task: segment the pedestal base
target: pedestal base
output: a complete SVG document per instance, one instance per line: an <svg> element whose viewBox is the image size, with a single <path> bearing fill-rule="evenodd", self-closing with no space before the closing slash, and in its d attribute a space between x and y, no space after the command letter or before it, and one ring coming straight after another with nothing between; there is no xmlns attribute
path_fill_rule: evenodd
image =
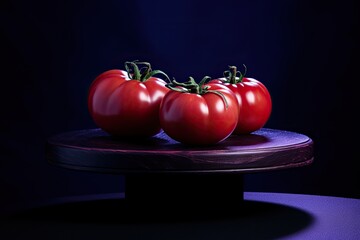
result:
<svg viewBox="0 0 360 240"><path fill-rule="evenodd" d="M167 211L167 207L177 208L196 211L209 210L219 210L219 211L237 208L243 201L243 174L215 174L217 175L205 174L186 175L180 174L146 174L144 175L127 175L125 178L125 201L131 208L142 209L163 209Z"/></svg>

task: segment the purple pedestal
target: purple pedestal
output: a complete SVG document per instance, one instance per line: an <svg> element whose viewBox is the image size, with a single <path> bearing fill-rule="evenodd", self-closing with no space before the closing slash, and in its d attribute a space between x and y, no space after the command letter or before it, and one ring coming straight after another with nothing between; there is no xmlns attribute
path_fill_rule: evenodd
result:
<svg viewBox="0 0 360 240"><path fill-rule="evenodd" d="M193 207L200 207L204 201L217 203L217 206L230 206L243 200L243 189L242 174L306 166L313 162L313 140L302 134L286 131L263 128L249 135L239 136L234 135L217 145L204 147L197 147L187 146L173 140L163 132L151 138L141 141L135 141L115 139L99 129L80 130L59 134L48 139L46 151L46 155L49 162L57 166L64 167L69 169L120 174L125 175L125 195L128 202L136 206L152 206L156 204L160 206L166 203L176 201L187 203Z"/></svg>

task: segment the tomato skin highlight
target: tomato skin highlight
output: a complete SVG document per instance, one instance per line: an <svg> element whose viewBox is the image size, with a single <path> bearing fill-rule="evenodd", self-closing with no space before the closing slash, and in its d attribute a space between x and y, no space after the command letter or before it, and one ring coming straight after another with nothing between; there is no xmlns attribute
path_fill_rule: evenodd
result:
<svg viewBox="0 0 360 240"><path fill-rule="evenodd" d="M259 81L253 78L248 78L244 77L241 82L235 84L231 83L227 83L225 78L216 79L209 81L215 83L221 83L232 91L233 91L237 99L239 106L239 114L238 123L236 128L233 133L238 135L249 134L263 127L267 122L270 117L272 110L272 99L270 94L267 88Z"/></svg>
<svg viewBox="0 0 360 240"><path fill-rule="evenodd" d="M151 77L145 81L130 79L127 72L119 69L113 69L104 72L97 76L90 86L88 94L88 110L96 125L111 135L119 137L127 137L131 138L142 137L150 137L160 132L159 110L161 101L163 97L169 90L166 86L166 82L159 78Z"/></svg>
<svg viewBox="0 0 360 240"><path fill-rule="evenodd" d="M236 127L238 118L238 105L235 95L228 89L220 84L206 84L211 91L216 91L224 96L223 97L213 92L208 92L204 94L188 93L173 91L168 92L165 96L160 106L160 121L162 129L172 138L177 141L189 145L211 145L219 143L229 137Z"/></svg>

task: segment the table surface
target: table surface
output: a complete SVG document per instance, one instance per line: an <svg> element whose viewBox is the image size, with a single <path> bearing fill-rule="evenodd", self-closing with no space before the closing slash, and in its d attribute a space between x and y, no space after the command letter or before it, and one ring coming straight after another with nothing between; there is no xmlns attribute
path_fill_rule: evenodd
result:
<svg viewBox="0 0 360 240"><path fill-rule="evenodd" d="M49 162L58 166L79 170L125 174L138 173L197 173L246 173L305 166L313 163L313 140L307 136L299 133L281 130L263 128L251 134L240 136L232 135L221 143L211 146L187 146L172 139L163 132L149 139L138 141L115 139L100 129L86 129L62 133L49 138L47 142L46 155Z"/></svg>
<svg viewBox="0 0 360 240"><path fill-rule="evenodd" d="M204 239L208 240L217 239L285 239L298 240L315 239L319 240L340 239L352 240L360 239L360 199L343 198L339 197L281 193L245 192L245 202L241 212L222 216L213 216L210 208L207 216L198 216L196 212L185 213L180 217L171 211L182 206L170 205L164 218L158 214L148 215L123 211L123 193L106 194L59 198L44 202L28 211L23 211L0 221L0 239L7 239L110 239L173 239Z"/></svg>

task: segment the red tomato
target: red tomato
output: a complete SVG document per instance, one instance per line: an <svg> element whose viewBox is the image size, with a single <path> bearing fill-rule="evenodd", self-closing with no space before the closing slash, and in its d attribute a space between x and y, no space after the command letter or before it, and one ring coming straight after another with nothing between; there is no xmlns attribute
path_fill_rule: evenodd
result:
<svg viewBox="0 0 360 240"><path fill-rule="evenodd" d="M152 136L160 132L159 109L162 98L169 90L166 86L166 82L160 78L152 77L156 73L166 74L158 70L152 71L149 63L127 62L125 65L127 71L116 69L106 71L97 76L90 86L88 94L88 107L90 114L97 126L113 136L126 137L147 137ZM144 71L140 72L138 64L145 64ZM135 69L130 72L129 64Z"/></svg>
<svg viewBox="0 0 360 240"><path fill-rule="evenodd" d="M272 101L271 96L267 88L259 81L253 78L248 78L244 77L245 74L240 73L240 77L236 77L237 72L235 66L230 66L230 71L225 71L230 75L223 78L215 79L209 82L219 83L223 83L227 87L234 92L238 101L239 107L239 117L237 126L233 133L236 134L248 134L255 131L260 129L265 125L269 118L272 110Z"/></svg>
<svg viewBox="0 0 360 240"><path fill-rule="evenodd" d="M179 88L175 88L166 94L160 106L160 123L165 133L175 140L188 145L210 145L218 143L226 139L234 130L237 124L238 116L238 105L235 95L227 88L220 84L204 84L197 85L191 77L189 81L193 87L183 87L187 84L181 84Z"/></svg>

